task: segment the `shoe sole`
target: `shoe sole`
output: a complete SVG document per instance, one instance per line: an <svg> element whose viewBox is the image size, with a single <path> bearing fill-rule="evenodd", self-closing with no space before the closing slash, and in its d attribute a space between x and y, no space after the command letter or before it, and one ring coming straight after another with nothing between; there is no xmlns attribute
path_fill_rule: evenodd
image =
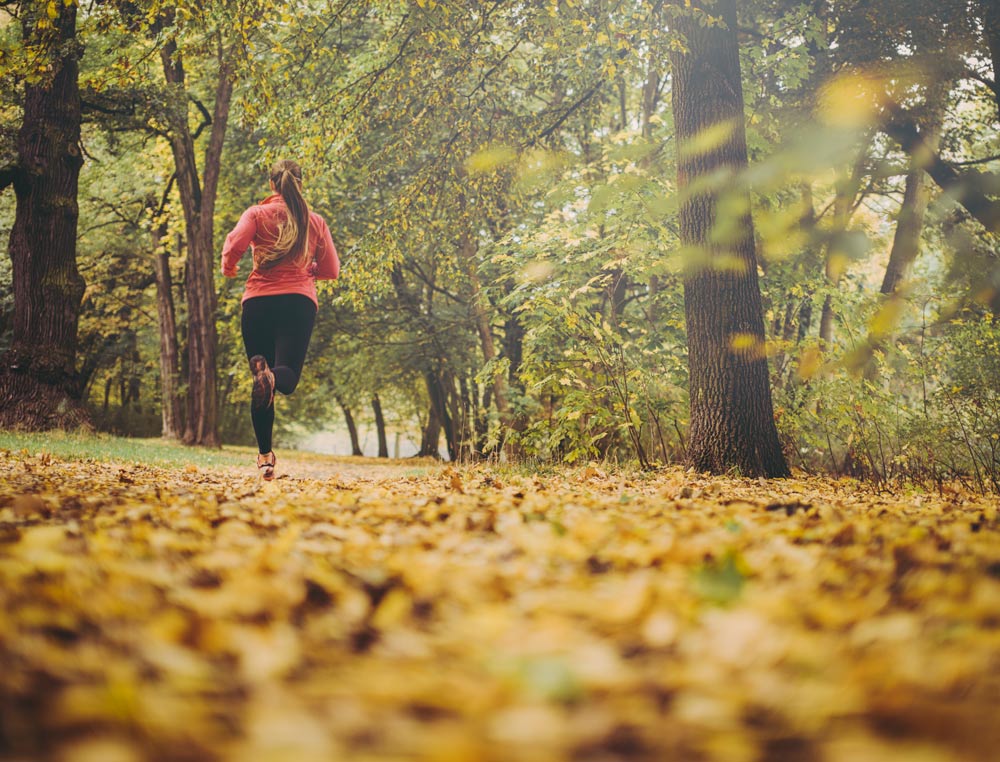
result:
<svg viewBox="0 0 1000 762"><path fill-rule="evenodd" d="M250 358L250 368L253 375L252 404L255 409L262 409L270 407L273 403L274 395L274 376L263 356L257 355Z"/></svg>

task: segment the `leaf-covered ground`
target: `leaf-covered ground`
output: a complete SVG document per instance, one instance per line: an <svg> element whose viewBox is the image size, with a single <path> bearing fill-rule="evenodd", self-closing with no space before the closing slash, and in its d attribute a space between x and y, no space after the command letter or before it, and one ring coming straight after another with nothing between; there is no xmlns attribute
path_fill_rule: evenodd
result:
<svg viewBox="0 0 1000 762"><path fill-rule="evenodd" d="M937 761L997 759L1000 735L1000 529L997 502L960 493L879 495L852 482L810 479L775 482L703 478L676 469L648 475L608 473L596 467L537 474L326 459L283 459L285 477L264 485L247 467L174 468L64 460L14 451L0 455L0 759L94 762L221 760L272 762L323 760L547 761L673 760Z"/></svg>

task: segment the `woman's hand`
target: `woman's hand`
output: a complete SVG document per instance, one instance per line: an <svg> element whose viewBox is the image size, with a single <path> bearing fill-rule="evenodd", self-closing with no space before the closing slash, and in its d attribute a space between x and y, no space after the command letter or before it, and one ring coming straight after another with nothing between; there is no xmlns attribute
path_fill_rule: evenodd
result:
<svg viewBox="0 0 1000 762"><path fill-rule="evenodd" d="M315 278L318 272L318 263L314 260L310 262L307 268L307 274L311 277Z"/></svg>

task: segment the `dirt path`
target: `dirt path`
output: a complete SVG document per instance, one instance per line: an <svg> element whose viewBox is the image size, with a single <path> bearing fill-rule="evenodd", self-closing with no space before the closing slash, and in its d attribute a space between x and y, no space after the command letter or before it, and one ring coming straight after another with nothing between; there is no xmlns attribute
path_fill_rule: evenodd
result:
<svg viewBox="0 0 1000 762"><path fill-rule="evenodd" d="M442 462L427 458L415 458L402 460L324 455L294 451L286 451L279 454L276 478L279 483L301 479L323 481L338 481L343 487L361 488L365 485L417 476L429 476L447 468ZM248 458L249 467L237 466L219 469L220 473L225 473L241 478L254 472L253 461Z"/></svg>
<svg viewBox="0 0 1000 762"><path fill-rule="evenodd" d="M418 760L438 762L725 760L987 762L1000 742L1000 524L997 500L965 495L877 494L849 481L703 479L676 469L650 475L610 472L594 467L536 473L295 454L281 456L282 478L264 485L249 466L165 467L135 463L106 464L6 453L0 476L0 759L57 759L61 762Z"/></svg>

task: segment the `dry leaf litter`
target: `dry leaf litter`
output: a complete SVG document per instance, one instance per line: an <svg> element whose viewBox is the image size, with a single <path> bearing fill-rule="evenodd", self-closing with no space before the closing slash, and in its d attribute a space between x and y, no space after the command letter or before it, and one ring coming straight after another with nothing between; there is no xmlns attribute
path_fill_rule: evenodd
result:
<svg viewBox="0 0 1000 762"><path fill-rule="evenodd" d="M70 462L8 451L0 463L0 758L67 762L393 760L455 762L661 760L956 761L1000 759L1000 534L997 501L963 493L880 495L853 482L805 478L772 482L702 477L674 469L647 475L618 473L594 466L536 475L447 466L309 464L268 484L238 470Z"/></svg>

